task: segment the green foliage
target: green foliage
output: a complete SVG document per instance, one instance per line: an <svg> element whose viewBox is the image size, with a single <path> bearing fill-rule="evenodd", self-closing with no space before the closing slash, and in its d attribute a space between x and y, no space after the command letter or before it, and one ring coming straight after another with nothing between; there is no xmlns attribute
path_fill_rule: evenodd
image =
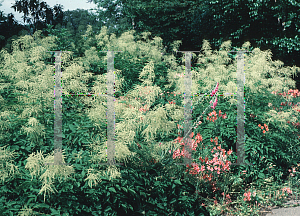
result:
<svg viewBox="0 0 300 216"><path fill-rule="evenodd" d="M91 36L89 35L94 35L99 33L101 29L102 26L104 26L103 21L102 19L96 19L96 15L87 11L88 10L76 9L78 10L68 11L64 12L64 16L62 25L60 26L67 30L66 32L71 35L72 40L71 41L69 36L66 40L71 42L73 40L74 44L76 44L76 47L74 51L74 57L80 57L84 56L84 52L90 48L96 45L95 41L91 40L86 40ZM83 35L87 27L87 25L91 25L93 30L90 32L89 30L87 35ZM56 34L53 35L57 36Z"/></svg>
<svg viewBox="0 0 300 216"><path fill-rule="evenodd" d="M57 38L57 42L56 40L57 46L56 50L61 50L65 51L70 49L71 48L75 49L75 47L74 40L71 40L71 36L73 36L65 30L68 30L64 28L56 29L52 29L53 25L47 25L47 27L46 31L48 32L48 36L56 36Z"/></svg>
<svg viewBox="0 0 300 216"><path fill-rule="evenodd" d="M54 6L52 10L45 2L38 2L25 0L15 1L15 4L11 7L17 12L24 14L24 23L28 23L23 25L19 24L15 19L14 15L11 13L6 16L1 12L0 24L1 32L0 39L1 37L0 44L0 49L5 48L10 52L11 52L10 48L13 40L17 39L19 36L31 34L32 36L34 31L41 30L47 26L45 25L50 23L56 27L60 25L59 23L62 23L63 13L61 6ZM28 17L29 13L32 17Z"/></svg>
<svg viewBox="0 0 300 216"><path fill-rule="evenodd" d="M60 6L55 5L52 10L46 3L42 1L42 2L30 0L17 0L13 6L10 8L12 8L16 11L24 14L23 18L24 22L30 24L30 27L33 27L33 31L41 30L41 29L45 27L45 24L50 24L50 23L56 26L58 23L62 22L62 17L63 12L62 11L62 7ZM29 12L32 18L28 17ZM41 20L45 18L45 21L41 21Z"/></svg>
<svg viewBox="0 0 300 216"><path fill-rule="evenodd" d="M213 49L217 49L224 41L231 40L234 46L242 46L245 41L251 42L252 46L261 50L272 50L274 60L284 61L285 65L291 66L295 65L299 67L299 37L299 11L300 3L293 1L278 1L270 0L257 2L249 1L208 1L204 0L194 1L186 1L178 0L159 2L161 1L141 1L133 0L127 1L121 0L113 1L106 1L92 0L97 6L107 10L97 10L98 17L102 20L108 17L111 22L106 23L109 29L109 33L114 33L119 36L126 31L134 29L137 35L145 31L151 32L153 36L157 36L162 38L165 45L170 53L172 41L181 40L182 44L179 48L180 51L185 51L200 50L202 44L200 43L203 39L208 40L211 44ZM296 84L299 89L299 76Z"/></svg>
<svg viewBox="0 0 300 216"><path fill-rule="evenodd" d="M1 152L1 190L4 195L0 199L0 211L7 215L23 214L74 215L209 215L208 209L200 204L216 195L207 184L202 187L200 197L194 197L195 189L199 188L195 179L184 173L184 168L175 165L169 150L176 150L180 145L172 143L177 136L177 124L182 123L184 117L182 100L179 93L184 93L184 81L175 75L184 73L183 57L176 59L173 54L162 55L163 48L161 38L155 37L149 40L147 31L138 37L134 37L132 32L125 32L118 38L114 35L108 35L108 29L104 26L98 34L94 34L92 26L88 26L84 35L86 39L82 47L84 55L71 59L74 52L62 54L62 106L63 162L72 165L60 166L44 165L53 162L53 120L53 63L49 62L51 55L45 51L67 47L68 43L57 44L54 36L43 37L40 30L32 36L26 35L13 42L12 47L13 53L1 50L1 110L0 129L1 147L6 147ZM267 178L267 173L262 172L269 164L259 161L258 156L265 156L267 161L277 165L279 170L271 174L276 178L289 167L297 162L297 149L282 148L287 145L297 146L292 131L283 134L283 125L277 124L281 116L270 118L269 123L270 133L264 136L256 125L265 123L269 117L267 107L268 101L276 98L270 95L273 90L286 91L295 85L289 76L296 73L296 68L282 68L275 70L281 62L270 62L270 52L262 52L258 49L253 49L253 54L245 54L245 98L247 102L246 117L246 155L249 162L254 163L253 167L246 167L250 174L242 181L245 185L256 178ZM221 45L220 51L212 52L208 41L203 41L203 51L197 56L198 66L193 67L192 92L206 93L212 89L216 82L220 83L219 92L235 92L236 59L226 53L231 49L230 40ZM99 53L100 50L120 50L124 52L115 53L115 90L118 94L115 103L115 158L118 163L123 162L124 166L102 166L97 163L106 163L106 97L66 96L67 93L105 93L106 89L107 62L106 53ZM203 118L203 127L194 131L201 133L205 144L210 143L210 138L220 137L220 142L225 150L234 149L236 133L236 99L225 97L219 98L218 109L229 116L215 125ZM193 115L193 124L211 98L204 98L201 104L199 97L193 97L194 110ZM57 38L63 39L67 36L66 30L53 32ZM232 176L240 177L238 173L242 167L232 168ZM175 93L175 96L162 96L163 91ZM150 110L144 113L138 110L146 105ZM285 120L291 118L294 113L286 112ZM259 119L252 119L247 116L253 112ZM249 43L245 43L242 48L252 50ZM176 50L179 44L175 42L172 48ZM12 159L12 151L16 151L17 155ZM229 187L234 180L227 181ZM252 151L258 151L257 157ZM177 104L170 104L171 99Z"/></svg>

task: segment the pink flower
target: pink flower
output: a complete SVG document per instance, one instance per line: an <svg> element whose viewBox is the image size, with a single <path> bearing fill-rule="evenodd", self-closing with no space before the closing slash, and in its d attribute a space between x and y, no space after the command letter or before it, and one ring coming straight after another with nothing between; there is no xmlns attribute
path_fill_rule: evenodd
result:
<svg viewBox="0 0 300 216"><path fill-rule="evenodd" d="M216 87L212 92L211 96L215 96L214 95L218 90L219 83L218 82Z"/></svg>
<svg viewBox="0 0 300 216"><path fill-rule="evenodd" d="M205 166L202 165L200 170L201 172L205 171Z"/></svg>
<svg viewBox="0 0 300 216"><path fill-rule="evenodd" d="M289 187L285 187L281 190L284 192L286 191L290 194L292 194L292 192L290 188Z"/></svg>
<svg viewBox="0 0 300 216"><path fill-rule="evenodd" d="M181 156L180 149L177 149L177 150L173 152L173 159L177 158L177 157L181 158L179 157ZM170 151L172 150L168 151L171 153Z"/></svg>
<svg viewBox="0 0 300 216"><path fill-rule="evenodd" d="M245 200L250 201L251 201L251 192L249 191L245 193L244 194L244 201L247 201Z"/></svg>
<svg viewBox="0 0 300 216"><path fill-rule="evenodd" d="M195 138L196 138L198 144L200 141L203 141L202 136L198 133Z"/></svg>
<svg viewBox="0 0 300 216"><path fill-rule="evenodd" d="M213 106L210 107L214 109L215 109L215 108L217 104L217 100L218 101L216 96L215 103L214 101Z"/></svg>

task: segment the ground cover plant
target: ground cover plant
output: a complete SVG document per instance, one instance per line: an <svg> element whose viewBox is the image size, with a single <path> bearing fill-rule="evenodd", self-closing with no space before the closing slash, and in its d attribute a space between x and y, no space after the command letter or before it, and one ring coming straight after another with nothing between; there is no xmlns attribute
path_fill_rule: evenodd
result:
<svg viewBox="0 0 300 216"><path fill-rule="evenodd" d="M209 97L193 96L193 120L194 127L192 137L195 141L192 156L194 162L187 167L174 164L183 161L184 147L182 142L184 77L184 56L178 60L173 54L162 55L161 39L156 37L151 40L147 32L135 39L130 31L118 38L108 34L104 26L99 34L85 41L85 56L73 58L71 53L62 54L63 93L106 92L107 55L98 50L124 50L115 55L115 140L116 162L124 162L124 166L102 166L97 164L106 162L106 97L63 97L63 162L73 164L69 166L45 166L44 163L53 163L53 121L53 60L47 50L57 50L53 36L43 37L38 30L33 36L27 35L13 42L11 53L1 50L1 137L1 186L0 211L7 215L216 215L224 214L239 215L256 215L262 206L279 205L290 193L297 196L299 185L299 109L296 105L300 93L293 89L296 83L289 77L297 72L298 68L283 67L283 63L278 61L272 62L270 52L253 49L251 54L245 55L245 143L246 161L254 166L230 166L236 159L236 98L228 96L219 96L214 93L236 92L236 59L229 57L227 51L231 50L230 41L223 43L219 51L212 52L207 41L203 41L203 48L198 56L193 54L198 60L192 71L192 92L213 94ZM245 43L241 49L251 49L250 43ZM89 25L85 35L89 35L93 31ZM173 43L173 51L179 46L177 41ZM97 47L89 46L96 41Z"/></svg>

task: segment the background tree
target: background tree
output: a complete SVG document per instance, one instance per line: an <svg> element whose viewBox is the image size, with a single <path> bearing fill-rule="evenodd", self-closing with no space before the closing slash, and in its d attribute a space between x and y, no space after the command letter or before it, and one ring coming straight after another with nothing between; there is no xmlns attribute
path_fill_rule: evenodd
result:
<svg viewBox="0 0 300 216"><path fill-rule="evenodd" d="M1 28L0 37L0 49L2 49L5 45L5 44L13 39L16 39L17 37L17 36L22 34L21 32L22 30L25 31L26 27L18 23L15 19L13 14L11 13L7 15L2 12L4 11L0 11L0 30ZM0 3L0 8L2 5L3 0ZM25 34L24 31L23 34Z"/></svg>
<svg viewBox="0 0 300 216"><path fill-rule="evenodd" d="M50 24L51 25L56 26L63 23L64 12L62 11L63 7L64 6L56 5L53 8L53 9L47 7L45 10L45 16L44 16L46 24Z"/></svg>
<svg viewBox="0 0 300 216"><path fill-rule="evenodd" d="M56 50L67 50L73 52L73 57L75 58L79 57L84 56L84 52L94 46L96 46L95 40L90 39L100 32L102 26L104 26L104 22L99 21L97 17L92 12L91 14L88 10L78 9L70 11L70 10L63 12L63 20L61 24L59 23L54 27L53 25L47 24L47 28L43 29L43 34L46 36L55 36L57 45ZM86 34L87 29L87 25L89 25L92 27L92 31ZM48 61L54 63L54 52L51 59Z"/></svg>
<svg viewBox="0 0 300 216"><path fill-rule="evenodd" d="M70 10L64 12L63 24L61 27L65 28L68 33L76 43L76 50L74 50L75 57L76 56L83 56L85 50L88 49L93 46L97 46L95 41L90 41L89 45L84 42L88 40L88 36L82 36L85 32L87 29L87 25L91 25L93 30L92 34L94 35L100 32L102 26L104 26L104 22L103 21L98 19L97 16L87 10L79 9L75 10L70 11ZM86 46L85 48L83 47Z"/></svg>
<svg viewBox="0 0 300 216"><path fill-rule="evenodd" d="M53 24L55 25L62 22L63 16L63 11L62 13L63 6L57 5L59 6L54 6L53 11L46 2L41 2L38 0L20 0L15 2L15 3L11 8L20 13L24 13L23 19L25 23L29 23L30 25L33 29L31 30L31 34L37 30L40 30L46 27L46 24ZM28 17L28 16L30 12L31 17L32 18Z"/></svg>
<svg viewBox="0 0 300 216"><path fill-rule="evenodd" d="M102 1L98 0L88 0L88 2L94 2L98 7L98 12L99 17L108 16L115 28L111 27L118 35L122 32L131 29L135 29L137 34L144 31L152 32L152 36L160 36L170 52L169 45L175 40L181 40L182 44L178 49L182 51L195 50L200 50L203 39L209 40L214 50L218 47L225 41L230 39L233 43L233 47L240 47L244 42L249 41L254 48L259 48L262 50L272 49L273 56L273 60L281 60L288 66L300 66L299 58L300 42L299 38L300 24L299 19L300 3L291 0L279 1L274 0L256 1L231 1L227 0L215 1L200 0L194 1L173 0L164 2L152 0L141 1L139 0L117 0L113 2L106 0ZM297 87L300 88L299 78L294 78L297 82ZM99 9L102 6L105 10Z"/></svg>
<svg viewBox="0 0 300 216"><path fill-rule="evenodd" d="M23 19L26 24L25 25L19 24L15 19L12 13L8 14L6 18L0 10L0 27L1 31L0 40L0 49L6 48L8 52L11 52L11 48L10 43L11 45L12 40L16 39L18 35L24 35L28 34L32 35L34 31L38 30L42 30L47 27L47 24L51 24L54 26L60 26L63 22L63 13L61 5L55 5L52 10L45 2L38 3L40 1L29 1L23 0L21 1L16 1L12 8L20 13L24 13ZM33 18L27 17L29 14L30 11Z"/></svg>
<svg viewBox="0 0 300 216"><path fill-rule="evenodd" d="M132 30L132 29L136 30L136 35L144 31L148 31L152 33L153 36L161 36L164 40L165 45L170 45L175 40L179 40L183 39L182 35L186 31L182 31L182 27L186 25L186 24L182 18L182 11L186 11L188 9L187 5L192 5L193 8L198 2L190 1L168 1L160 2L132 0L122 0L110 1L106 0L102 1L94 0L93 1L98 7L97 13L99 17L107 17L108 21L107 25L117 36L121 35L125 31ZM92 3L92 0L87 1ZM101 7L105 9L105 10L99 8Z"/></svg>
<svg viewBox="0 0 300 216"><path fill-rule="evenodd" d="M123 14L121 18L121 13L124 13L121 11L120 4L122 4L123 3L119 0L109 1L110 0L105 0L100 2L100 1L96 4L98 8L99 9L91 9L96 11L95 12L100 21L102 19L108 28L108 32L111 33L111 32L118 33L117 35L119 35L121 31L122 32L132 29L132 26L128 21L127 17L123 16ZM94 2L91 0L87 0L88 3ZM106 10L100 9L101 8L99 7L102 7ZM116 29L120 29L117 32L116 31Z"/></svg>

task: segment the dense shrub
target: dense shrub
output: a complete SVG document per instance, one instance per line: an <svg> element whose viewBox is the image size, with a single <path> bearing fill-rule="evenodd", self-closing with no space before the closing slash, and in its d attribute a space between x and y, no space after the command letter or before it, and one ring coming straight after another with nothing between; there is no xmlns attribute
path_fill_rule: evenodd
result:
<svg viewBox="0 0 300 216"><path fill-rule="evenodd" d="M72 52L62 54L63 93L106 92L106 53L99 53L98 50L121 50L125 51L115 55L115 73L116 99L115 103L116 131L116 162L124 162L124 166L101 166L96 163L105 163L106 153L106 97L72 97L63 95L63 160L71 166L45 166L44 163L53 162L53 124L54 120L53 103L53 65L49 61L51 54L46 50L56 50L55 38L51 36L42 38L39 31L32 36L27 35L13 42L12 46L13 52L1 51L1 138L1 186L0 211L6 215L22 214L26 215L41 214L62 215L209 215L208 209L201 204L217 195L208 187L203 188L199 196L195 197L197 186L195 179L184 172L186 168L175 165L169 150L178 148L180 144L174 144L173 140L177 138L177 124L183 120L183 103L179 93L184 93L184 82L176 75L184 72L184 67L177 64L178 60L171 54L162 56L161 39L156 37L152 40L147 38L148 33L143 33L144 40L135 41L130 31L117 38L113 35L108 37L105 27L100 33L91 39L97 41L97 47L90 47L86 44L85 56L72 59ZM253 163L253 166L231 168L231 180L224 183L224 187L236 184L234 178L241 179L240 170L248 170L242 182L237 184L241 193L248 184L260 179L264 180L272 176L277 180L283 180L287 173L286 169L297 163L299 144L296 140L296 130L290 125L288 132L277 122L282 120L281 115L271 117L270 111L267 107L269 100L276 100L271 91L287 91L296 84L288 76L297 69L280 68L285 78L274 75L274 68L280 66L280 62L270 62L270 53L254 49L252 54L245 56L246 80L245 84L246 116L246 143L245 147L247 162ZM218 52L212 54L208 42L203 41L203 53L198 56L199 66L193 69L193 79L192 92L204 93L211 89L216 82L220 83L220 92L235 92L236 60L231 63L226 53L230 48L230 41L223 44ZM235 150L236 134L236 99L224 96L219 99L218 108L229 117L214 124L206 120L194 133L200 132L207 144L212 137L218 136L223 148ZM193 109L193 122L201 113L211 98L206 98ZM257 124L264 124L268 119L270 132L264 135L257 128ZM289 110L283 118L285 122L297 112ZM271 173L266 171L271 162L279 168ZM146 104L149 109L146 113L140 111ZM162 96L164 92L175 92L174 96L170 95ZM193 105L201 99L193 96ZM265 79L267 72L275 77ZM245 43L243 48L248 49L251 44ZM174 51L178 46L178 40L174 45ZM92 30L89 25L86 35ZM255 114L257 118L249 117Z"/></svg>

